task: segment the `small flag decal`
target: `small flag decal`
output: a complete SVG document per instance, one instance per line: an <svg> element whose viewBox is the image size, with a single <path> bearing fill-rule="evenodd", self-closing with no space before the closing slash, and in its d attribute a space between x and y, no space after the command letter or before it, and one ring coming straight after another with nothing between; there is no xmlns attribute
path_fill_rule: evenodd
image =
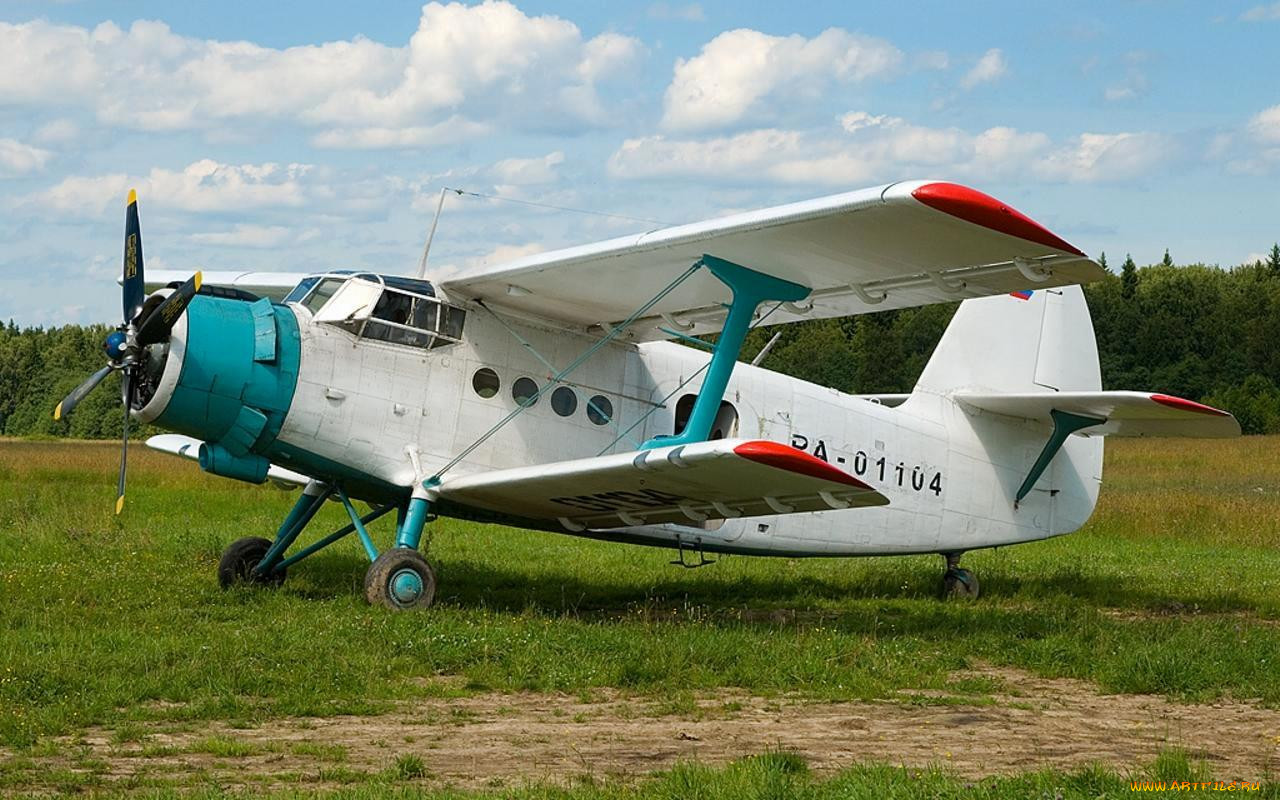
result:
<svg viewBox="0 0 1280 800"><path fill-rule="evenodd" d="M1031 298L1034 290L1019 290L1021 291L1010 292L1011 296L1018 298L1018 299L1027 300Z"/></svg>

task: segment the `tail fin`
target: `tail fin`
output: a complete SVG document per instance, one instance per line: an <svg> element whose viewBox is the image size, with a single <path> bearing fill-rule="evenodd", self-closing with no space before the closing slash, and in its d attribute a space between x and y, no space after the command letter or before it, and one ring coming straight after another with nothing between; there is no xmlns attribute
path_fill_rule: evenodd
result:
<svg viewBox="0 0 1280 800"><path fill-rule="evenodd" d="M1093 326L1081 287L1067 286L963 301L914 387L913 393L950 394L958 390L992 393L1024 393L1054 391L1096 391L1101 389L1099 360Z"/></svg>

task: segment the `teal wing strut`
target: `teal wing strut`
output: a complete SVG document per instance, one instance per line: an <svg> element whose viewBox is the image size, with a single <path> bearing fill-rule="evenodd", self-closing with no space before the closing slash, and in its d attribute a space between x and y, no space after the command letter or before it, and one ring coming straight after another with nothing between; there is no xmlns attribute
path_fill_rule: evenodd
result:
<svg viewBox="0 0 1280 800"><path fill-rule="evenodd" d="M703 255L700 262L732 290L732 302L728 307L729 313L714 348L709 366L688 421L683 431L675 436L659 436L642 443L640 450L707 441L756 309L764 301L797 302L809 296L810 288L756 271L710 255Z"/></svg>

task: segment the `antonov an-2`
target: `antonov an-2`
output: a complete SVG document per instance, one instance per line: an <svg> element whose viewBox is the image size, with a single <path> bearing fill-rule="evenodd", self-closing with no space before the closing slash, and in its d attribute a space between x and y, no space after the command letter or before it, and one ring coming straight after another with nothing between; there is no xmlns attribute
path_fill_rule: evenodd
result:
<svg viewBox="0 0 1280 800"><path fill-rule="evenodd" d="M175 431L149 440L153 447L197 458L204 471L244 481L298 483L305 488L273 538L249 537L230 544L219 565L220 582L278 584L297 562L354 531L371 559L364 590L369 602L399 609L429 606L436 577L419 550L424 523L444 515L678 550L797 557L935 553L945 556L944 593L976 596L977 578L957 563L966 550L1032 541L1075 531L1092 515L1101 483L1104 435L1235 436L1240 428L1229 414L1188 400L1149 392L1102 391L1095 338L1080 284L1103 274L1084 253L1019 212L980 192L951 182L903 182L610 240L474 269L439 282L355 270L306 276L279 273L144 276L136 197L129 193L123 281L124 324L105 343L109 363L59 405L64 415L111 370L120 370L129 417ZM736 361L751 327L964 299L913 390L905 396L853 396ZM351 524L300 549L294 541L329 498L344 504ZM366 526L394 510L394 545L379 551ZM123 452L116 511L125 499Z"/></svg>

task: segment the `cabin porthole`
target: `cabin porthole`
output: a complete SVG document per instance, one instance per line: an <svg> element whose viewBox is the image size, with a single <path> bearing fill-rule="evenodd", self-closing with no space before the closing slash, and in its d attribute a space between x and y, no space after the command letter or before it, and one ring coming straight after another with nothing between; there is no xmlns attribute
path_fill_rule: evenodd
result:
<svg viewBox="0 0 1280 800"><path fill-rule="evenodd" d="M535 381L528 377L519 377L513 384L512 391L512 395L518 404L528 407L535 404L538 387Z"/></svg>
<svg viewBox="0 0 1280 800"><path fill-rule="evenodd" d="M550 402L553 410L560 416L567 417L573 415L577 408L578 404L578 399L574 391L570 388L566 386L560 386L552 393Z"/></svg>
<svg viewBox="0 0 1280 800"><path fill-rule="evenodd" d="M489 368L481 368L474 373L472 383L474 391L482 398L492 398L497 394L500 388L500 380L496 372Z"/></svg>
<svg viewBox="0 0 1280 800"><path fill-rule="evenodd" d="M606 425L611 421L613 414L613 409L611 401L602 395L596 395L587 403L587 415L589 420L596 425Z"/></svg>

